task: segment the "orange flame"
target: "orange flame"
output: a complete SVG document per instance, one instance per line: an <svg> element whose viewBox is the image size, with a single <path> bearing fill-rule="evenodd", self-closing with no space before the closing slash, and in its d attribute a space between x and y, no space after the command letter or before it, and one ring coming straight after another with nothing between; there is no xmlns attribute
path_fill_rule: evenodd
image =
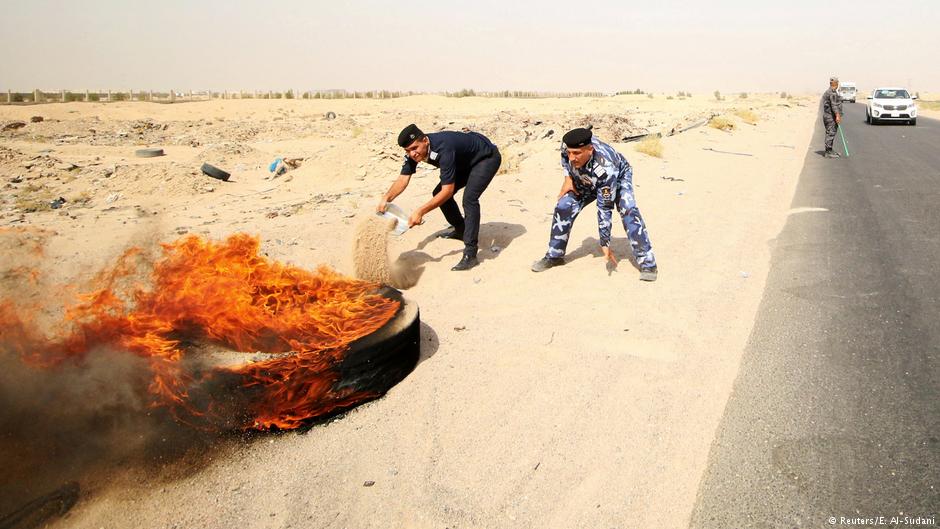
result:
<svg viewBox="0 0 940 529"><path fill-rule="evenodd" d="M242 428L296 428L307 420L376 396L351 389L333 390L338 375L334 368L352 342L379 329L395 315L400 303L376 293L377 284L346 278L323 266L315 272L275 262L258 255L259 239L239 233L218 244L192 235L162 246L163 257L154 263L144 283L138 279L147 260L139 247L127 250L113 267L97 275L93 292L80 296L80 303L67 307L62 328L49 339L40 332L30 311L18 310L11 300L0 300L0 338L31 365L49 368L84 358L94 347L111 346L147 358L153 376L148 388L155 406L166 406L179 420L198 427L215 428L221 423ZM196 353L186 344L199 339L242 352L286 353L267 360L230 367L195 368L190 360ZM220 396L219 389L231 392Z"/></svg>

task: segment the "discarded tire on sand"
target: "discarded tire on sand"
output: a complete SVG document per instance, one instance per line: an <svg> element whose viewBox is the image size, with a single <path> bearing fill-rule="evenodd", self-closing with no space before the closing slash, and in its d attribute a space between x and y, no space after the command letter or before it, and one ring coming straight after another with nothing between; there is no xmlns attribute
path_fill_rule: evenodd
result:
<svg viewBox="0 0 940 529"><path fill-rule="evenodd" d="M135 156L143 158L155 157L159 157L165 154L163 148L146 148L144 149L139 149L135 151Z"/></svg>
<svg viewBox="0 0 940 529"><path fill-rule="evenodd" d="M207 163L204 163L201 168L201 172L209 176L223 181L227 181L230 177L230 173L211 165Z"/></svg>

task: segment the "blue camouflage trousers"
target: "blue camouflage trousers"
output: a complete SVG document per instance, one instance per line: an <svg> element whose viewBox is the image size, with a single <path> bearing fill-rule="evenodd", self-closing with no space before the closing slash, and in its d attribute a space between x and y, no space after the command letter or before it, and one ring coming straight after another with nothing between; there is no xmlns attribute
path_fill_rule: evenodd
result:
<svg viewBox="0 0 940 529"><path fill-rule="evenodd" d="M656 267L656 262L646 227L636 203L631 178L618 178L611 200L616 201L616 207L629 240L634 257L640 268ZM559 258L565 255L573 222L584 207L595 201L597 195L582 193L579 197L570 191L559 199L555 208L547 258ZM605 220L599 203L598 219L601 241L610 236L611 230L610 215ZM603 204L611 209L613 204Z"/></svg>

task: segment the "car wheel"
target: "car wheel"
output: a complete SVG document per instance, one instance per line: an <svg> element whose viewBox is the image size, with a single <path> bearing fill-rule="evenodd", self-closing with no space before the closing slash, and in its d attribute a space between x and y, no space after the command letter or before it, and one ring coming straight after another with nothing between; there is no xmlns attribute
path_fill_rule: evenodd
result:
<svg viewBox="0 0 940 529"><path fill-rule="evenodd" d="M916 118L909 120L909 124L912 126L916 126L917 122L917 120Z"/></svg>
<svg viewBox="0 0 940 529"><path fill-rule="evenodd" d="M866 112L866 123L871 124L871 118L870 114Z"/></svg>

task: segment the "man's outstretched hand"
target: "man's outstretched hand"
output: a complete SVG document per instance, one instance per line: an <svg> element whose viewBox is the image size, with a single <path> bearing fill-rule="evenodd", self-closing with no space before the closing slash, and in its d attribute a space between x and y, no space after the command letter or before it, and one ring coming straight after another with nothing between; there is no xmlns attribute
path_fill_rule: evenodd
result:
<svg viewBox="0 0 940 529"><path fill-rule="evenodd" d="M415 210L411 215L408 222L409 227L414 227L412 226L423 224L423 214L419 210Z"/></svg>
<svg viewBox="0 0 940 529"><path fill-rule="evenodd" d="M606 259L606 264L610 263L608 264L613 268L617 268L617 260L615 256L611 250L609 246L602 246L601 248L604 255Z"/></svg>

